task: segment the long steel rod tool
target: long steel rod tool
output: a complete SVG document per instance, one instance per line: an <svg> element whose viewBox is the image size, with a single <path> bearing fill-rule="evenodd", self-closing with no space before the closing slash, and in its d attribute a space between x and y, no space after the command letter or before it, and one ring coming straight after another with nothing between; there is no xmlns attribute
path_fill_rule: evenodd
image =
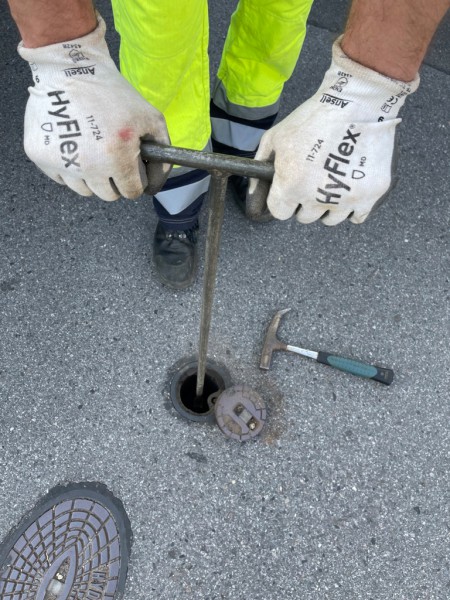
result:
<svg viewBox="0 0 450 600"><path fill-rule="evenodd" d="M212 176L209 193L209 204L208 227L205 254L205 266L201 315L196 388L197 398L203 395L207 353L216 276L218 256L228 178L231 174L262 179L269 181L273 180L274 168L272 163L214 153L209 153L146 142L142 142L141 147L141 155L144 160L162 162L200 169L209 171Z"/></svg>
<svg viewBox="0 0 450 600"><path fill-rule="evenodd" d="M199 343L199 355L197 368L196 397L201 397L203 392L208 344L217 269L218 255L224 212L225 199L228 180L228 175L215 170L211 172L212 177L209 190L209 206L208 225L205 252L205 263L202 306L201 311L201 321Z"/></svg>

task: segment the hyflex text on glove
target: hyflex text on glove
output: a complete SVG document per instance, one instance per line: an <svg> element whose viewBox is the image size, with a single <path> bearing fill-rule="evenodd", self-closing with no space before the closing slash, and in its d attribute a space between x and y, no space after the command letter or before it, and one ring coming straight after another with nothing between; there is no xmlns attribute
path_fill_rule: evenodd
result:
<svg viewBox="0 0 450 600"><path fill-rule="evenodd" d="M321 218L326 225L335 225L348 218L354 223L362 223L377 204L386 196L393 182L394 156L396 127L402 121L397 116L407 96L418 88L419 77L408 83L391 79L357 63L346 56L338 40L334 43L332 61L318 92L277 125L263 135L256 159L275 161L275 176L267 198L267 207L277 219L289 219L295 212L298 222L309 223ZM253 180L250 185L248 202L261 204L259 195L265 193L264 185Z"/></svg>
<svg viewBox="0 0 450 600"><path fill-rule="evenodd" d="M30 96L26 107L24 144L27 155L49 177L84 196L95 194L105 200L114 200L120 197L136 198L146 189L151 193L158 191L163 184L170 168L168 165L145 165L140 158L140 141L144 138L163 143L170 143L163 115L140 96L119 72L110 56L104 37L105 23L98 15L98 26L92 33L74 40L31 49L19 44L18 53L30 64L35 85L29 88Z"/></svg>

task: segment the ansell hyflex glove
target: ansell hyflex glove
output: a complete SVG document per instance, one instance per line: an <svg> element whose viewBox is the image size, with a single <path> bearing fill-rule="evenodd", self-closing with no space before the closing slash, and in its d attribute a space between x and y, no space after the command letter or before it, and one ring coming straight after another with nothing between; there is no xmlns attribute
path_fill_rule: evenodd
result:
<svg viewBox="0 0 450 600"><path fill-rule="evenodd" d="M393 80L355 62L345 55L340 46L340 39L334 43L332 62L317 93L263 136L255 159L275 161L275 176L267 198L267 205L273 216L279 219L289 219L295 212L298 222L309 223L321 218L326 225L335 225L348 218L354 223L362 223L388 192L392 184L396 126L402 121L397 116L407 96L416 90L419 84L419 75L410 83ZM248 203L261 205L263 195L267 193L267 184L251 180L249 190Z"/></svg>
<svg viewBox="0 0 450 600"><path fill-rule="evenodd" d="M70 41L32 49L19 45L19 55L30 63L35 85L29 88L30 97L26 106L24 143L27 156L49 177L84 196L95 194L104 200L114 200L120 197L135 198L146 190L154 194L163 184L171 167L167 165L144 164L140 157L140 140L144 138L163 143L170 143L163 115L140 96L119 72L110 56L104 37L106 28L103 19L98 15L98 26L91 34Z"/></svg>

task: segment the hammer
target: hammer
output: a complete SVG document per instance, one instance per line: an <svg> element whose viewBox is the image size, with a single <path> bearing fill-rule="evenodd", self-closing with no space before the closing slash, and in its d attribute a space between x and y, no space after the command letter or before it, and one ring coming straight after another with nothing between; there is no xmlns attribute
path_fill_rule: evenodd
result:
<svg viewBox="0 0 450 600"><path fill-rule="evenodd" d="M260 369L269 370L273 352L281 350L296 353L313 359L320 363L326 364L342 371L365 378L375 380L388 386L392 383L394 376L393 370L367 364L356 360L343 357L321 351L317 352L286 344L277 338L277 332L282 316L292 309L288 308L277 312L268 327L261 356Z"/></svg>

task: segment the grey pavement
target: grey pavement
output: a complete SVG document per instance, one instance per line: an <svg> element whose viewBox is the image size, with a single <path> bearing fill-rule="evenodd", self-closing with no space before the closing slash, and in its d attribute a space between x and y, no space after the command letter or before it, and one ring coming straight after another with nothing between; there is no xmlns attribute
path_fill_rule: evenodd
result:
<svg viewBox="0 0 450 600"><path fill-rule="evenodd" d="M444 600L450 596L449 548L450 516L450 380L448 340L450 324L449 174L450 89L448 21L442 26L422 71L422 85L407 103L403 115L398 187L385 205L365 225L301 226L293 221L258 225L245 220L230 200L226 207L209 354L228 368L234 383L248 383L265 398L269 411L267 427L258 440L243 445L226 439L215 426L191 423L176 416L167 399L167 372L175 362L197 350L202 276L188 292L173 293L159 285L152 274L150 245L156 221L149 199L111 203L81 198L43 177L22 153L22 120L30 78L28 68L16 55L17 33L2 2L0 9L2 25L0 252L0 540L48 489L64 481L101 481L124 502L135 535L125 600L169 599ZM305 49L283 97L282 117L316 90L329 63L330 44L345 17L347 2L318 2L312 12ZM336 352L394 368L397 377L390 387L353 377L294 355L278 354L268 374L257 369L265 329L275 310L291 306L279 332L289 343ZM211 2L211 62L216 67L233 3ZM111 24L109 4L103 0L97 4ZM110 27L109 40L117 55L117 36Z"/></svg>

